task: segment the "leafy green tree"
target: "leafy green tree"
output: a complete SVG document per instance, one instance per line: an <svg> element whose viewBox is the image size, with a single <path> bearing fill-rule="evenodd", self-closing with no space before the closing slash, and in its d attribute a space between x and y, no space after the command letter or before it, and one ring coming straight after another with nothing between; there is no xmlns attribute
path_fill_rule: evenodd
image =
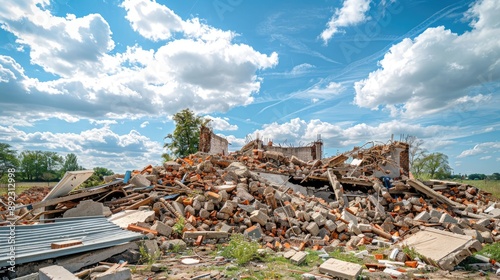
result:
<svg viewBox="0 0 500 280"><path fill-rule="evenodd" d="M488 177L491 179L492 180L500 180L500 173L494 173Z"/></svg>
<svg viewBox="0 0 500 280"><path fill-rule="evenodd" d="M469 180L482 180L486 179L487 176L485 174L481 174L473 173L475 174L470 174L468 177Z"/></svg>
<svg viewBox="0 0 500 280"><path fill-rule="evenodd" d="M17 158L17 152L13 149L12 148L10 144L4 143L0 143L0 178L2 178L5 172L10 168L14 168L18 167L19 163L18 159Z"/></svg>
<svg viewBox="0 0 500 280"><path fill-rule="evenodd" d="M173 119L176 124L176 127L173 133L167 135L165 138L171 141L164 144L164 148L170 151L173 156L180 157L184 157L197 152L198 150L200 129L202 125L206 125L210 121L195 115L194 112L189 109L183 109L183 110L173 115Z"/></svg>
<svg viewBox="0 0 500 280"><path fill-rule="evenodd" d="M39 180L43 180L43 173L51 173L55 175L62 164L63 158L54 152L42 151L27 151L23 151L20 156L21 160L20 165L20 170L26 180L31 181Z"/></svg>
<svg viewBox="0 0 500 280"><path fill-rule="evenodd" d="M104 176L114 175L113 174L115 173L111 170L103 167L97 167L93 168L94 172L82 185L84 188L96 186L101 185L104 183Z"/></svg>
<svg viewBox="0 0 500 280"><path fill-rule="evenodd" d="M442 176L446 174L450 174L451 176L451 168L449 163L448 162L448 156L442 153L433 153L428 155L423 158L423 167L425 171L432 179L437 178L437 175Z"/></svg>
<svg viewBox="0 0 500 280"><path fill-rule="evenodd" d="M78 164L78 160L76 155L74 153L70 153L68 154L67 154L64 160L64 163L62 167L61 172L63 174L68 171L84 170L83 169L83 167Z"/></svg>

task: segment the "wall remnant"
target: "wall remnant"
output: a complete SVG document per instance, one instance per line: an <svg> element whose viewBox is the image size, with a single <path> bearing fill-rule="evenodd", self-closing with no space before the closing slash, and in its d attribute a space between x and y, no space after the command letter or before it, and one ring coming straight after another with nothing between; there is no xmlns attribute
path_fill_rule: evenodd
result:
<svg viewBox="0 0 500 280"><path fill-rule="evenodd" d="M198 150L205 153L214 154L228 155L228 147L229 143L226 139L215 134L213 132L209 127L202 126L200 130L200 137L199 146Z"/></svg>

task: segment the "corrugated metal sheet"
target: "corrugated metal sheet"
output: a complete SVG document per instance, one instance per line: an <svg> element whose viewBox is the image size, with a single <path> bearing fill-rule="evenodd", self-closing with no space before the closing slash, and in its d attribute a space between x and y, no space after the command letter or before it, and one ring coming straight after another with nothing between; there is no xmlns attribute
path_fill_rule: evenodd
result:
<svg viewBox="0 0 500 280"><path fill-rule="evenodd" d="M34 225L15 225L15 256L16 265L29 262L54 258L62 256L105 248L117 245L141 238L142 234L121 229L120 227L110 222L103 216L90 217L66 218L55 219L55 223L49 223ZM10 230L8 226L4 226L0 228L0 240L5 241L0 243L0 267L4 267L9 266L10 250L11 245L6 242L9 238ZM67 241L70 240L80 240L84 244L65 248L55 249L51 249L51 244L55 242Z"/></svg>
<svg viewBox="0 0 500 280"><path fill-rule="evenodd" d="M44 201L50 199L55 198L66 195L81 184L86 180L93 174L94 170L82 170L80 171L67 171L64 176L52 189L43 200Z"/></svg>

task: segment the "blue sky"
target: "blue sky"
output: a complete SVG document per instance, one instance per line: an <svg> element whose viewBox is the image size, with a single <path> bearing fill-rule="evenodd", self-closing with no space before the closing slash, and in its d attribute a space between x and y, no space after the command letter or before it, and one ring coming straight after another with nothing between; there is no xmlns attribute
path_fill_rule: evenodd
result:
<svg viewBox="0 0 500 280"><path fill-rule="evenodd" d="M202 1L100 0L75 1L10 0L0 6L0 142L7 142L18 150L37 149L76 154L84 167L104 166L117 172L160 163L164 136L173 131L172 114L188 107L200 115L211 118L214 131L230 140L230 150L236 150L257 135L283 145L306 145L321 135L327 157L371 141L387 142L393 134L397 141L401 135L413 135L423 140L428 151L446 153L455 174L500 172L500 97L500 0L462 1L359 0L277 1L219 0Z"/></svg>

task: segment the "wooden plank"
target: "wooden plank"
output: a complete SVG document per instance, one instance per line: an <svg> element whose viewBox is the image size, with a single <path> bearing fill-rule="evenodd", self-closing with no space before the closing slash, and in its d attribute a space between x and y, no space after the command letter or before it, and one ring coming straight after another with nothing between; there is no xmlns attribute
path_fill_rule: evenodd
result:
<svg viewBox="0 0 500 280"><path fill-rule="evenodd" d="M457 203L438 193L429 187L419 181L413 179L409 179L407 182L410 186L423 193L429 197L434 198L439 201L449 206L454 207L460 209L464 209L465 205Z"/></svg>

